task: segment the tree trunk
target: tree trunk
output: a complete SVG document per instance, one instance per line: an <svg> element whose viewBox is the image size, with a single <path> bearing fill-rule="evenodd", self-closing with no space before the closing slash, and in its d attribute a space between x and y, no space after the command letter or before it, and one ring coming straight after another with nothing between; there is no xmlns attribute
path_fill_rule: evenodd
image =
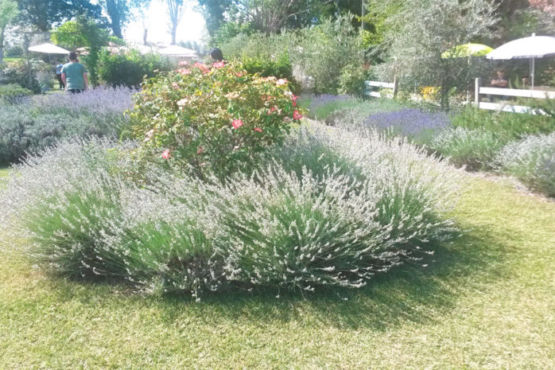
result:
<svg viewBox="0 0 555 370"><path fill-rule="evenodd" d="M4 39L5 27L2 27L0 30L0 64L2 64L4 55Z"/></svg>
<svg viewBox="0 0 555 370"><path fill-rule="evenodd" d="M171 45L175 45L176 43L176 39L177 23L172 23L171 30L171 36L172 42L171 40Z"/></svg>
<svg viewBox="0 0 555 370"><path fill-rule="evenodd" d="M107 13L110 18L111 22L111 26L114 36L119 38L123 38L122 34L121 25L121 17L119 8L116 0L107 0Z"/></svg>

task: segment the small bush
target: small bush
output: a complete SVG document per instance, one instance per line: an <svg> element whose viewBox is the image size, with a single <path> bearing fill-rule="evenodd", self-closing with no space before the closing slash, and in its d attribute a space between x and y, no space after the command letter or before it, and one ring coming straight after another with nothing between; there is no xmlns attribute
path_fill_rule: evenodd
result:
<svg viewBox="0 0 555 370"><path fill-rule="evenodd" d="M223 175L235 169L248 166L256 155L269 146L282 140L289 129L289 122L300 119L301 115L296 108L296 97L288 90L288 81L271 77L261 77L247 74L239 64L214 63L213 69L198 63L191 67L185 67L177 72L151 80L145 84L141 93L137 95L135 110L131 114L133 135L147 148L158 150L157 158L162 154L166 159L193 167L198 175L211 170Z"/></svg>
<svg viewBox="0 0 555 370"><path fill-rule="evenodd" d="M103 52L100 57L99 64L99 75L102 81L113 87L122 86L133 88L138 88L145 77L149 78L154 77L157 73L171 70L170 63L165 61L156 55L142 55L137 52L132 52L128 54L111 54L107 52Z"/></svg>
<svg viewBox="0 0 555 370"><path fill-rule="evenodd" d="M506 140L501 140L496 133L483 129L466 129L461 127L457 127L443 130L431 140L429 147L433 150L442 155L449 158L450 162L457 166L465 166L471 170L486 169L491 168L492 162L498 151L506 144Z"/></svg>
<svg viewBox="0 0 555 370"><path fill-rule="evenodd" d="M293 76L292 66L290 62L288 54L281 54L277 60L267 59L269 58L251 57L244 57L241 61L246 71L250 74L259 74L260 76L267 77L273 76L277 78L288 79L290 88L293 92L297 92L301 89Z"/></svg>
<svg viewBox="0 0 555 370"><path fill-rule="evenodd" d="M33 93L31 90L24 88L17 84L8 84L4 85L0 85L0 100L9 103L16 103L19 99L23 97L32 95Z"/></svg>
<svg viewBox="0 0 555 370"><path fill-rule="evenodd" d="M548 135L535 135L529 136L519 141L510 143L503 148L495 158L498 171L512 175L519 179L526 184L532 189L541 192L551 197L555 197L555 132Z"/></svg>
<svg viewBox="0 0 555 370"><path fill-rule="evenodd" d="M369 78L369 74L368 70L364 68L364 66L349 65L344 67L341 73L339 80L339 88L338 92L341 94L346 94L355 96L360 97L365 97L366 87L365 83Z"/></svg>
<svg viewBox="0 0 555 370"><path fill-rule="evenodd" d="M22 60L18 60L7 64L0 67L3 69L0 72L0 83L5 84L16 84L31 91L35 94L41 93L41 87L39 82L36 77L36 72L39 67L34 68L33 64L28 64Z"/></svg>

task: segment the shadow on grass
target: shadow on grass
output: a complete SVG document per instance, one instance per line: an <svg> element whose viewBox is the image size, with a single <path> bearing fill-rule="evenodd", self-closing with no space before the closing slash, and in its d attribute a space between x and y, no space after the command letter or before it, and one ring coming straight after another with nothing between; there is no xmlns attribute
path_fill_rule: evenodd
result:
<svg viewBox="0 0 555 370"><path fill-rule="evenodd" d="M126 294L126 287L105 283L76 283L62 284L52 280L52 290L60 301L77 299L83 302L110 302L118 305L123 296L109 293L116 291L123 292L131 310L134 304L156 308L161 314L162 320L169 324L182 319L194 319L210 325L224 321L231 322L247 321L252 324L263 326L269 323L280 322L284 324L294 321L303 325L314 325L341 328L357 328L361 327L383 330L407 321L418 323L432 323L455 306L461 295L477 293L489 283L503 277L505 266L503 262L506 255L505 246L500 242L501 238L484 229L475 229L451 244L437 246L430 249L435 253L417 264L406 264L374 278L364 289L325 288L309 294L272 289L256 289L251 292L237 290L203 296L201 302L197 303L187 295L145 296Z"/></svg>
<svg viewBox="0 0 555 370"><path fill-rule="evenodd" d="M167 321L179 320L182 316L184 303L188 306L187 311L192 311L211 323L214 317L230 320L241 320L248 319L261 324L278 321L285 323L294 320L310 320L312 324L344 328L366 327L382 330L405 321L420 323L433 322L438 312L446 312L453 308L460 296L467 293L471 294L482 285L495 280L503 275L504 246L485 230L476 230L450 245L433 247L434 254L418 264L402 266L376 277L364 289L319 289L316 293L306 294L279 291L275 289L259 289L252 293L242 292L233 292L203 297L202 303L187 305L192 300L181 296L167 296L164 301L164 314Z"/></svg>

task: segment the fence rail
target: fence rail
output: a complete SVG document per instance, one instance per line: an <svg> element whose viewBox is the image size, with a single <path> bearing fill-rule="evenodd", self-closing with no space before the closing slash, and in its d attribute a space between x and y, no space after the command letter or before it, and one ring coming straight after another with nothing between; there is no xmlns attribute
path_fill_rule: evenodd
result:
<svg viewBox="0 0 555 370"><path fill-rule="evenodd" d="M372 91L372 89L377 87L379 88L392 89L393 91L393 97L396 97L398 89L398 85L397 78L394 78L394 82L390 83L391 82L371 81L365 81L366 91L365 95L369 96L379 98L383 97L381 93L378 91Z"/></svg>
<svg viewBox="0 0 555 370"><path fill-rule="evenodd" d="M555 99L555 91L528 90L503 88L485 87L481 87L481 78L475 78L475 106L480 109L500 111L508 112L521 113L541 114L543 113L528 106L507 104L505 103L482 102L479 95L501 96L505 96L538 99Z"/></svg>

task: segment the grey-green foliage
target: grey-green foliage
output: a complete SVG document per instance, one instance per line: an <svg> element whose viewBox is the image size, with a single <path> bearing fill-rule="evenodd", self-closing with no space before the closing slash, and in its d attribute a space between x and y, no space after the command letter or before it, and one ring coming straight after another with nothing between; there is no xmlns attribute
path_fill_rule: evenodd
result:
<svg viewBox="0 0 555 370"><path fill-rule="evenodd" d="M321 93L326 92L335 94L340 86L340 75L344 68L351 65L360 66L364 63L363 52L361 45L361 39L352 24L352 16L345 15L333 20L327 19L317 26L305 28L300 31L299 44L292 56L294 64L300 66L304 73L313 78L315 92Z"/></svg>
<svg viewBox="0 0 555 370"><path fill-rule="evenodd" d="M0 225L6 226L0 236L28 238L29 253L53 271L68 276L94 276L119 278L147 291L202 293L209 290L218 291L230 286L266 286L310 290L323 285L361 287L375 273L385 271L407 260L417 260L430 243L449 236L454 226L445 214L452 208L457 188L458 172L401 139L385 140L373 131L357 135L315 126L290 138L285 147L279 148L253 173L232 175L224 184L215 179L207 182L191 176L169 172L154 164L139 166L129 154L129 147L99 140L67 142L28 159L27 163L16 168L5 193L0 196L0 205L4 211L0 216Z"/></svg>
<svg viewBox="0 0 555 370"><path fill-rule="evenodd" d="M501 138L494 132L484 129L468 129L461 127L443 129L439 134L431 139L429 146L432 150L448 158L455 166L464 166L470 170L485 169L491 168L494 157L507 141Z"/></svg>
<svg viewBox="0 0 555 370"><path fill-rule="evenodd" d="M28 152L36 152L46 147L53 145L61 138L76 137L101 136L117 137L124 122L124 117L120 115L112 115L96 116L92 114L75 114L65 111L42 112L19 105L0 105L0 165L5 165L16 162L22 158Z"/></svg>
<svg viewBox="0 0 555 370"><path fill-rule="evenodd" d="M543 135L530 135L521 140L510 143L503 148L495 158L495 165L500 172L509 174L515 176L534 190L542 192L551 197L555 197L555 133Z"/></svg>
<svg viewBox="0 0 555 370"><path fill-rule="evenodd" d="M3 61L4 49L4 37L6 28L10 22L12 22L19 13L18 9L17 2L13 0L0 0L0 65Z"/></svg>
<svg viewBox="0 0 555 370"><path fill-rule="evenodd" d="M340 16L337 20L325 19L321 24L296 31L284 31L280 34L267 34L257 33L248 35L242 33L231 39L221 47L226 58L238 57L267 58L275 61L284 55L290 58L292 65L301 75L310 77L315 92L321 93L323 92L336 93L340 87L340 76L345 67L351 67L350 74L358 73L356 79L344 77L344 87L356 93L360 93L360 82L364 77L362 72L358 68L363 65L363 52L358 34L352 24L352 16Z"/></svg>
<svg viewBox="0 0 555 370"><path fill-rule="evenodd" d="M466 88L474 67L482 66L479 62L469 63L466 58L441 58L442 53L454 46L481 39L484 35L493 36L491 27L498 21L495 15L496 4L491 0L407 0L399 11L391 15L388 19L388 30L385 35L385 43L389 45L389 60L379 70L382 78L390 80L395 73L404 83L411 84L441 86L441 102L443 107L447 108L449 90L455 86ZM378 6L375 10L380 11Z"/></svg>

